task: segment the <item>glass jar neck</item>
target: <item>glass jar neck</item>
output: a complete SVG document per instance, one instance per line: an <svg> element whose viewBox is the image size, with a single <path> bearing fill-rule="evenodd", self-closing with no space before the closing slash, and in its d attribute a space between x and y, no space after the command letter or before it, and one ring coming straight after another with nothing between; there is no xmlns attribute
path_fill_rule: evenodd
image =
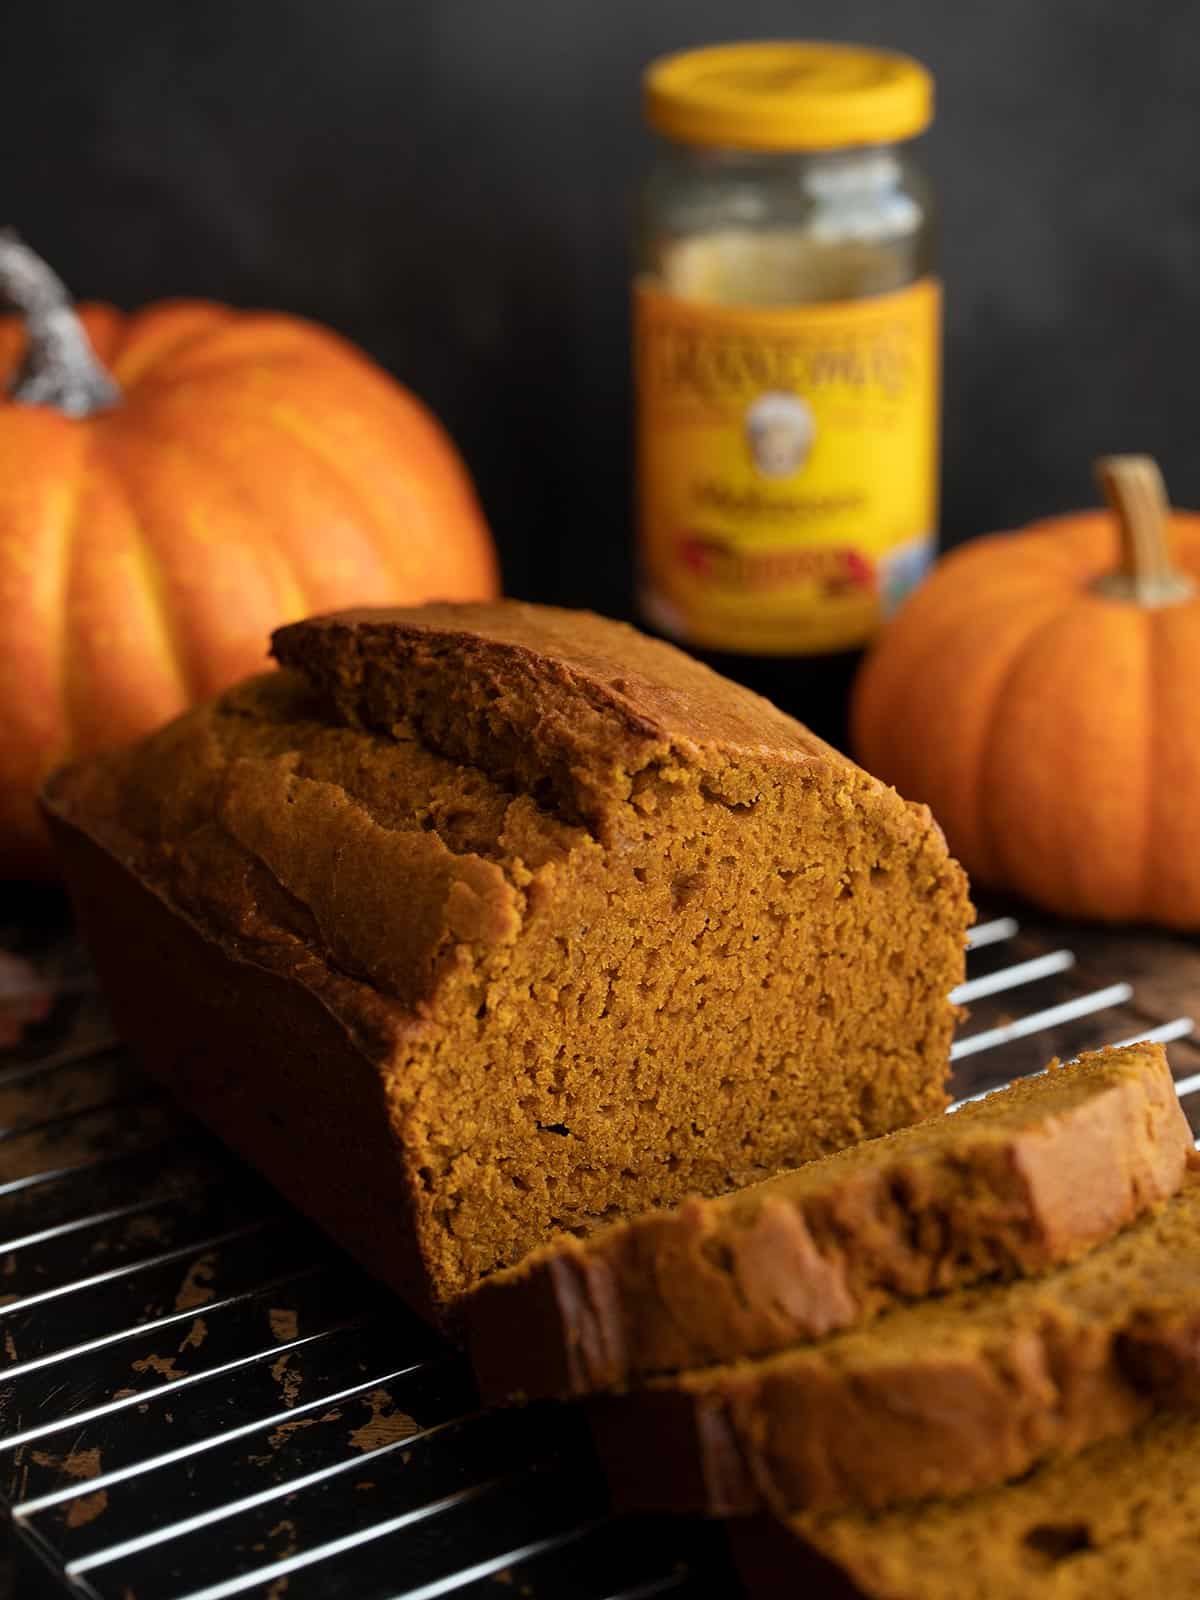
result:
<svg viewBox="0 0 1200 1600"><path fill-rule="evenodd" d="M882 153L896 154L908 146L894 142L848 145L825 148L758 148L690 143L660 137L658 141L661 147L674 153L677 157L702 164L719 166L757 164L769 167L803 162L817 164L843 164Z"/></svg>
<svg viewBox="0 0 1200 1600"><path fill-rule="evenodd" d="M762 180L772 185L795 186L818 204L842 205L895 189L904 182L909 163L906 146L889 143L842 147L824 150L751 150L732 147L691 145L665 142L668 163L677 170L691 172L697 180Z"/></svg>
<svg viewBox="0 0 1200 1600"><path fill-rule="evenodd" d="M671 162L701 172L755 171L764 175L800 171L836 176L888 171L895 174L904 165L908 146L894 143L845 146L828 149L764 150L722 146L690 144L661 140L659 144Z"/></svg>

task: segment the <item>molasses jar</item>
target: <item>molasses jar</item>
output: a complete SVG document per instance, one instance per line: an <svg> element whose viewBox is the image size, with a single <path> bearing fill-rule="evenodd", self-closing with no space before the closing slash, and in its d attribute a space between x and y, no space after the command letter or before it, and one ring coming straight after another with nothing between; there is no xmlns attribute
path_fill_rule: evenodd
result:
<svg viewBox="0 0 1200 1600"><path fill-rule="evenodd" d="M663 58L649 66L644 81L647 119L662 139L641 207L635 292L635 365L638 419L639 609L647 624L764 694L835 742L843 742L846 696L861 650L932 562L937 509L940 307L933 194L910 144L932 116L932 80L919 63L894 53L827 43L777 42L717 46Z"/></svg>

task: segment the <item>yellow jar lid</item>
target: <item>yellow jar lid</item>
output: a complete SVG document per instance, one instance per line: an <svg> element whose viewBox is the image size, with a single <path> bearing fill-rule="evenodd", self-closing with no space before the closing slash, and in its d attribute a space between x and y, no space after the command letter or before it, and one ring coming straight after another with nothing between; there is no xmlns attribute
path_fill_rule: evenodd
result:
<svg viewBox="0 0 1200 1600"><path fill-rule="evenodd" d="M933 80L924 67L905 55L862 47L820 42L766 41L720 45L666 56L650 64L644 78L646 113L651 126L669 138L686 143L763 150L814 150L895 141L916 135L931 122L933 107Z"/></svg>

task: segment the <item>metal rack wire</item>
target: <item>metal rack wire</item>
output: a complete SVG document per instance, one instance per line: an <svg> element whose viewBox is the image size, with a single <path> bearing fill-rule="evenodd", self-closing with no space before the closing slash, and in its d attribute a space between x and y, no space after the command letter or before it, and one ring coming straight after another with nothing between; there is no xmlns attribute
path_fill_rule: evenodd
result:
<svg viewBox="0 0 1200 1600"><path fill-rule="evenodd" d="M0 1497L12 1516L20 1597L76 1595L77 1600L310 1600L485 1600L647 1600L736 1594L715 1530L661 1519L612 1519L581 1422L567 1409L480 1414L464 1363L439 1337L350 1266L321 1237L142 1080L109 1038L85 976L58 984L55 1007L21 1047L0 1057ZM955 998L973 1004L1029 1000L1030 1007L964 1033L953 1047L959 1103L988 1091L1047 1055L1106 1041L1106 1016L1132 998L1126 982L1041 1005L1038 987L1063 976L1076 960L1069 949L1004 963L1018 925L1008 917L975 928L969 976ZM1192 1033L1192 1019L1181 1016L1140 1036L1179 1041ZM1178 1081L1181 1097L1200 1091L1197 1073Z"/></svg>

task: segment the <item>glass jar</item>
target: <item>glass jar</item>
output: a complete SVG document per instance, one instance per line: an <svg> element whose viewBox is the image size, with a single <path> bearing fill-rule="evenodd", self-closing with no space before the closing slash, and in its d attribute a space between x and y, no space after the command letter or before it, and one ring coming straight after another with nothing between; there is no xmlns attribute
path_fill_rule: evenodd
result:
<svg viewBox="0 0 1200 1600"><path fill-rule="evenodd" d="M638 232L635 310L639 502L639 604L644 620L840 740L848 681L863 647L929 566L935 546L940 322L932 190L908 141L931 120L932 83L922 67L905 57L847 46L773 43L713 47L659 60L646 72L647 117L664 138L644 191Z"/></svg>

